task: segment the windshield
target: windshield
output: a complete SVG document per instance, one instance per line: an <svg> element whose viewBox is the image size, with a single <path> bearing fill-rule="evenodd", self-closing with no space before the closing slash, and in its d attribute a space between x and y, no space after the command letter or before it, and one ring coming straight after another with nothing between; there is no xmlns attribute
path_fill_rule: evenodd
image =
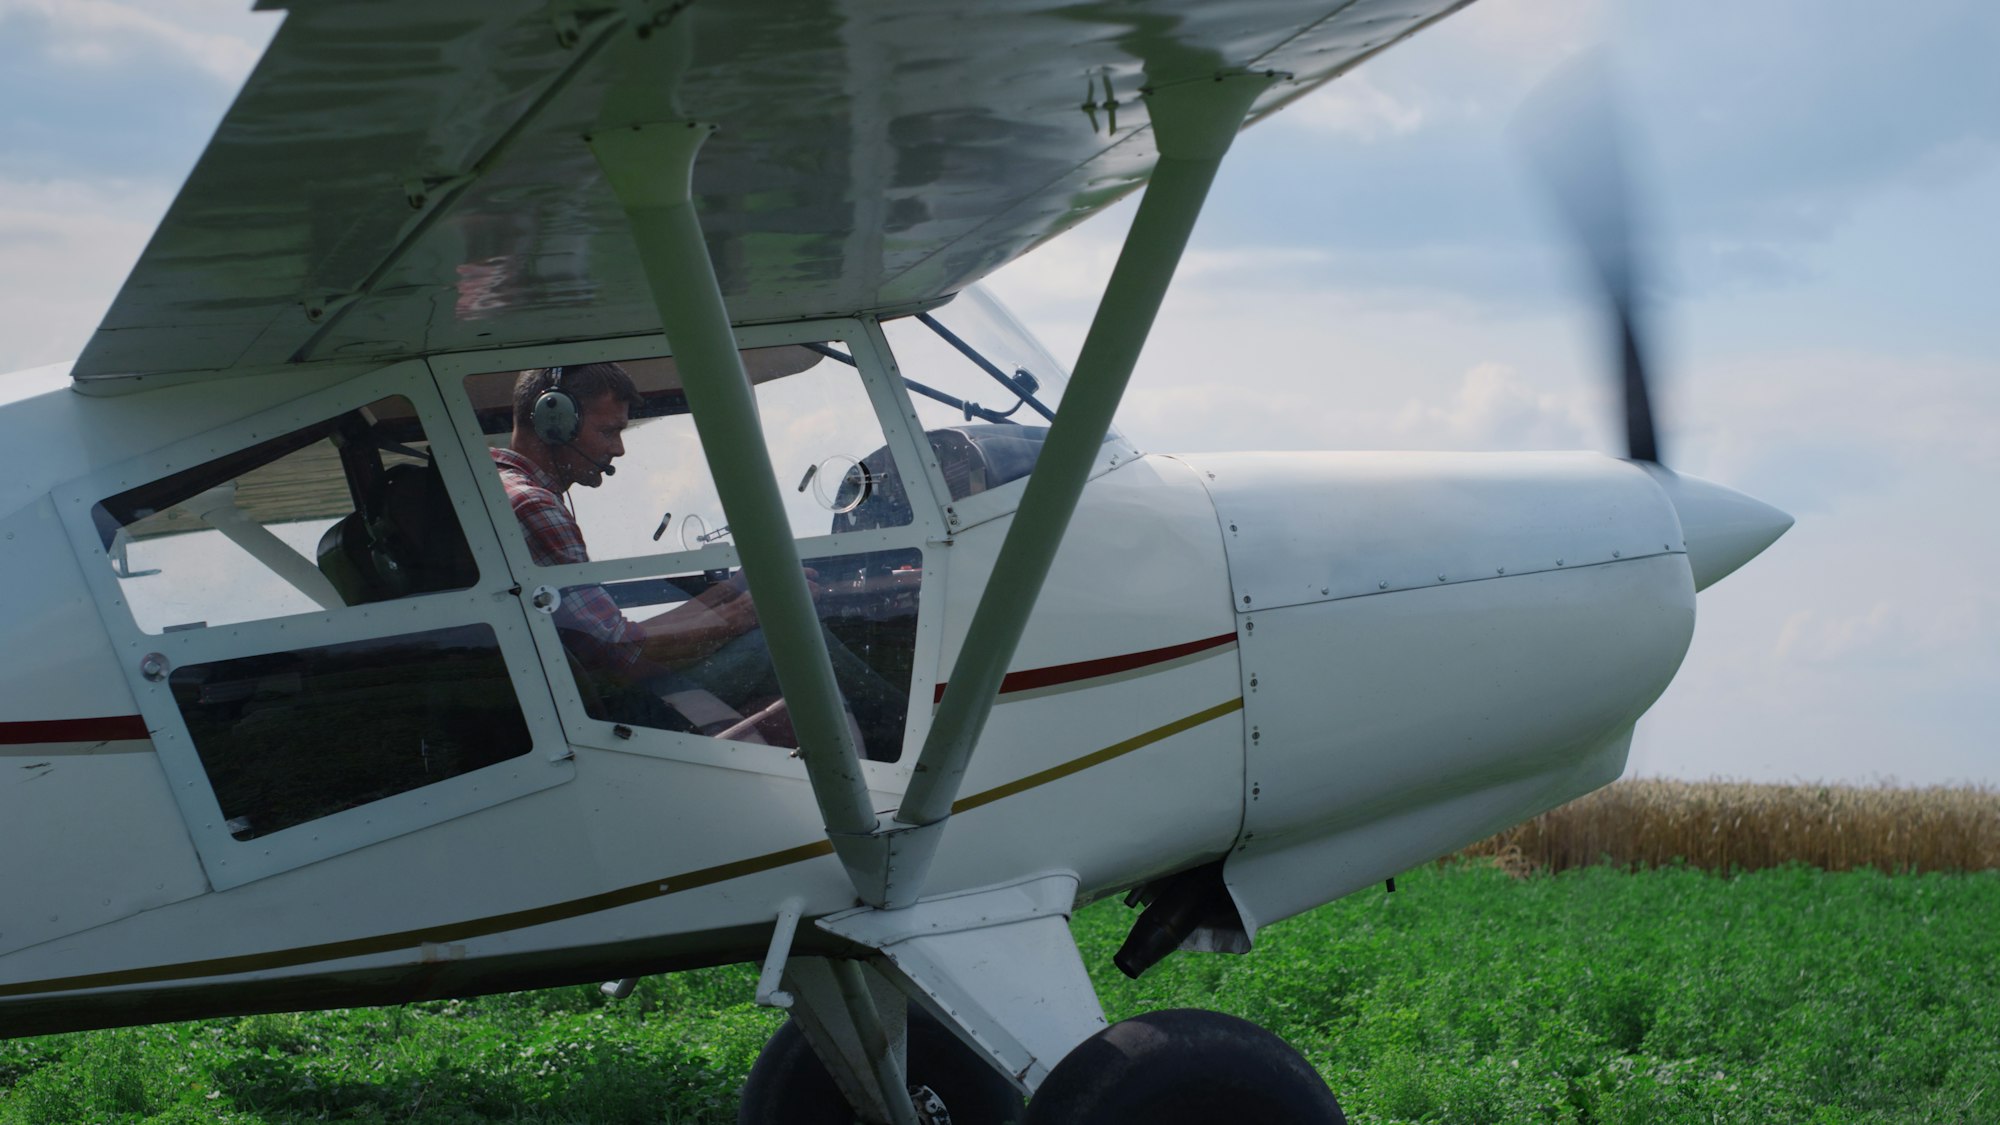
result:
<svg viewBox="0 0 2000 1125"><path fill-rule="evenodd" d="M1052 422L1070 375L994 296L975 285L934 310L884 322L883 327L925 428L969 424L1045 426ZM1123 441L1114 428L1107 438Z"/></svg>

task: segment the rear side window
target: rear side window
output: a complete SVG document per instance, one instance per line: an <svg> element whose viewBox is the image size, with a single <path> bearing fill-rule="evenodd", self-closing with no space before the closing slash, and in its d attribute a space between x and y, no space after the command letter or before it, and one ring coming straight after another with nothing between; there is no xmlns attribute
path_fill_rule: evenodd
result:
<svg viewBox="0 0 2000 1125"><path fill-rule="evenodd" d="M91 513L122 595L140 629L156 633L304 613L472 586L477 569L429 453L429 441L409 400L396 395L107 497Z"/></svg>

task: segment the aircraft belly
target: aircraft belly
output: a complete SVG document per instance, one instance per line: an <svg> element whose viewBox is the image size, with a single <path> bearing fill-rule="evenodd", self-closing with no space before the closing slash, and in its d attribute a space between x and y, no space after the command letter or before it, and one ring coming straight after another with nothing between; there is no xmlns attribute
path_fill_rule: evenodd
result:
<svg viewBox="0 0 2000 1125"><path fill-rule="evenodd" d="M755 959L768 941L768 926L545 949L515 949L468 958L436 957L414 966L398 963L342 966L280 976L206 978L179 984L86 993L63 993L0 1001L0 1038L58 1033L144 1023L273 1012L381 1005L604 981L634 975L650 975Z"/></svg>

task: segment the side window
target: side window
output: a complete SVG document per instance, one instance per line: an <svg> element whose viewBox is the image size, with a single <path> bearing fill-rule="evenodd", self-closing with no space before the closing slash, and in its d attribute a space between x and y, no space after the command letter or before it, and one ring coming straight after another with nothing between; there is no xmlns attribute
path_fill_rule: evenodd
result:
<svg viewBox="0 0 2000 1125"><path fill-rule="evenodd" d="M565 587L554 619L588 716L599 720L795 750L799 746L763 634L736 573L713 570L622 582ZM816 604L847 717L864 758L894 761L901 751L916 644L917 597L922 567L921 550L907 548L805 560L815 577ZM629 639L607 636L604 614L632 633Z"/></svg>
<svg viewBox="0 0 2000 1125"><path fill-rule="evenodd" d="M430 451L430 440L410 399L391 395L118 492L90 508L90 519L118 598L157 648L138 669L179 717L224 823L197 811L194 829L241 843L530 754L534 743L491 612L458 599L413 606L391 624L344 614L294 623L264 621L472 587L479 570ZM439 820L447 808L473 808L554 781L540 777L462 789L448 799L431 792L338 838L299 837L277 858L247 861L273 870ZM352 639L381 626L397 633Z"/></svg>
<svg viewBox="0 0 2000 1125"><path fill-rule="evenodd" d="M531 559L538 567L581 566L641 556L663 556L659 575L580 581L560 575L560 601L547 608L586 714L600 721L789 749L798 745L751 596L734 564L733 540L674 363L667 357L562 368L493 372L469 376L465 386ZM832 341L748 349L742 355L756 392L767 457L780 483L794 536L809 540L869 530L864 549L805 561L851 727L867 758L891 761L901 753L916 646L917 594L922 572L921 538L866 388L844 342ZM546 387L579 401L576 426L537 428L534 408Z"/></svg>
<svg viewBox="0 0 2000 1125"><path fill-rule="evenodd" d="M569 447L551 447L544 468L577 485L566 496L592 561L692 551L730 542L731 537L673 359L661 357L626 360L615 365L631 380L638 400L627 405L628 424L614 449L602 435L579 431ZM853 509L894 466L873 407L842 342L745 349L742 359L755 388L767 454L780 483L795 537L821 536L838 530L836 517ZM513 446L515 392L523 371L500 371L469 376L465 386L490 446L497 451ZM880 527L910 523L909 512L884 514ZM565 384L596 366L565 369ZM613 468L609 476L591 472L592 461Z"/></svg>
<svg viewBox="0 0 2000 1125"><path fill-rule="evenodd" d="M472 556L427 451L429 443L408 399L391 397L108 497L91 511L123 598L140 628L154 633L255 620L470 586L478 579Z"/></svg>

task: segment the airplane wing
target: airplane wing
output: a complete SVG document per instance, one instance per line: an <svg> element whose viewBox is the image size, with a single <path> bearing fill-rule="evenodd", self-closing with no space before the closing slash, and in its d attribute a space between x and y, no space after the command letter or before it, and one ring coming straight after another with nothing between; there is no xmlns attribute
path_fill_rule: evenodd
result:
<svg viewBox="0 0 2000 1125"><path fill-rule="evenodd" d="M292 0L287 21L252 74L72 372L80 390L119 391L154 381L252 373L274 378L302 363L355 361L656 332L659 318L617 204L583 139L620 76L606 47L613 29L649 9L583 0L459 0L425 4ZM806 0L788 3L656 5L688 43L687 65L667 95L686 118L720 124L697 164L694 191L732 319L765 322L921 303L963 287L1143 185L1155 160L1140 87L1203 78L1226 66L1290 73L1259 100L1253 121L1470 0L1163 0L962 4L920 0Z"/></svg>

